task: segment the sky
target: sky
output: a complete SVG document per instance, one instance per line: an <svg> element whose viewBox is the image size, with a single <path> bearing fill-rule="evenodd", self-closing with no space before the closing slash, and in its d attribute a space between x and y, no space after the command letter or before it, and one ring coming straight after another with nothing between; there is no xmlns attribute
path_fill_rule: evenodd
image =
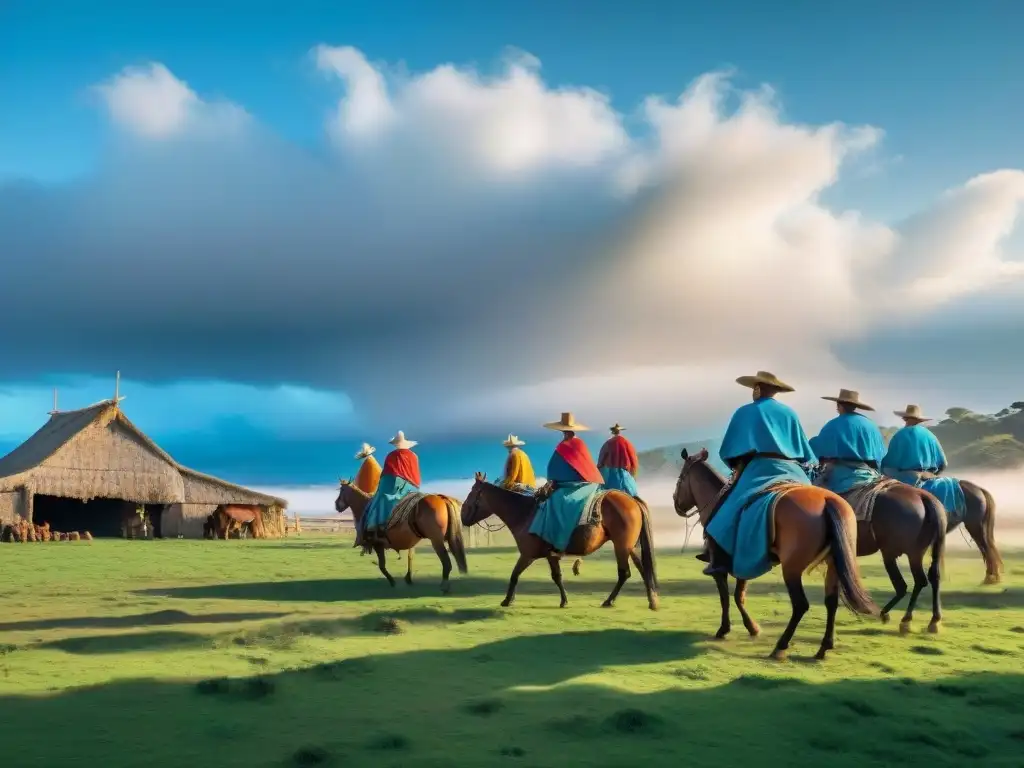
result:
<svg viewBox="0 0 1024 768"><path fill-rule="evenodd" d="M601 439L606 425L621 420L641 446L719 436L732 410L750 396L733 383L736 376L767 368L798 389L790 399L812 431L832 414L820 397L845 387L859 390L889 424L891 411L914 401L936 413L954 405L994 411L1023 396L1024 356L1013 352L1024 326L1021 202L1024 197L1024 80L1024 6L996 0L977 6L863 3L464 2L31 2L0 0L0 258L4 258L0 449L10 448L43 424L56 386L63 409L109 397L119 369L126 413L182 462L244 482L316 483L352 473L354 452L364 439L382 449L398 428L421 442L425 474L442 478L500 466L502 438L511 431L526 437L542 465L552 441L538 426L569 409Z"/></svg>

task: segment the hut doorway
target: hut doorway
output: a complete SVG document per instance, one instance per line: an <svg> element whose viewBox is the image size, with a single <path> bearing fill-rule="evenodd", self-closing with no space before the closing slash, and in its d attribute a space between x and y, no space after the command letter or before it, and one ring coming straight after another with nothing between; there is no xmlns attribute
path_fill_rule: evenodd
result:
<svg viewBox="0 0 1024 768"><path fill-rule="evenodd" d="M147 504L145 507L147 517L150 522L153 537L158 539L163 538L162 521L163 512L167 507L167 505L157 504Z"/></svg>
<svg viewBox="0 0 1024 768"><path fill-rule="evenodd" d="M122 518L126 511L133 511L137 505L133 503L115 499L99 498L84 502L78 499L41 495L35 495L32 516L34 524L40 525L49 522L51 530L69 533L74 531L91 533L93 537L121 537Z"/></svg>

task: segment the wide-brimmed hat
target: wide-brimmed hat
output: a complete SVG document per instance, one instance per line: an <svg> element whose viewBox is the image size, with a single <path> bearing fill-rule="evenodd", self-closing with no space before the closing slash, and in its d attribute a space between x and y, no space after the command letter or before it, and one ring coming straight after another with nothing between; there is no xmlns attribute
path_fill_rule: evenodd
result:
<svg viewBox="0 0 1024 768"><path fill-rule="evenodd" d="M909 404L904 411L894 411L894 414L901 418L908 419L912 419L920 421L930 421L934 419L928 417L924 417L920 406L915 404Z"/></svg>
<svg viewBox="0 0 1024 768"><path fill-rule="evenodd" d="M517 447L525 445L525 442L521 440L517 436L510 433L506 439L502 444L506 447Z"/></svg>
<svg viewBox="0 0 1024 768"><path fill-rule="evenodd" d="M545 428L558 431L570 431L574 432L581 431L588 431L589 427L576 422L572 412L562 412L560 421L547 423L542 426Z"/></svg>
<svg viewBox="0 0 1024 768"><path fill-rule="evenodd" d="M769 386L784 392L794 392L794 388L778 379L774 374L766 371L759 371L753 376L742 376L736 379L736 383L749 388L753 388L757 385L762 385Z"/></svg>
<svg viewBox="0 0 1024 768"><path fill-rule="evenodd" d="M389 442L397 449L410 449L419 443L416 441L411 441L406 439L404 432L400 430Z"/></svg>
<svg viewBox="0 0 1024 768"><path fill-rule="evenodd" d="M621 431L622 431L626 428L617 422L608 429L612 432Z"/></svg>
<svg viewBox="0 0 1024 768"><path fill-rule="evenodd" d="M839 403L847 404L859 409L871 411L875 410L871 405L861 402L859 392L840 388L838 396L823 396L822 399Z"/></svg>
<svg viewBox="0 0 1024 768"><path fill-rule="evenodd" d="M355 454L355 459L362 459L366 458L375 452L375 448L367 443L364 442L361 447L360 451Z"/></svg>

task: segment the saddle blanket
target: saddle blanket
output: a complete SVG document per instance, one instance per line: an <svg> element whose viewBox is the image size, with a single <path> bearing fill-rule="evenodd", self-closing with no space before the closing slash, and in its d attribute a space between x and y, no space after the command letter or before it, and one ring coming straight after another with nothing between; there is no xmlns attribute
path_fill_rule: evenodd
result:
<svg viewBox="0 0 1024 768"><path fill-rule="evenodd" d="M855 487L841 495L853 508L858 522L871 522L873 510L877 497L901 481L888 478L884 478L875 482L863 484Z"/></svg>
<svg viewBox="0 0 1024 768"><path fill-rule="evenodd" d="M601 504L609 492L596 483L579 482L559 484L549 497L540 503L529 531L549 543L556 550L565 551L573 532L578 526L595 525L601 521L600 512Z"/></svg>

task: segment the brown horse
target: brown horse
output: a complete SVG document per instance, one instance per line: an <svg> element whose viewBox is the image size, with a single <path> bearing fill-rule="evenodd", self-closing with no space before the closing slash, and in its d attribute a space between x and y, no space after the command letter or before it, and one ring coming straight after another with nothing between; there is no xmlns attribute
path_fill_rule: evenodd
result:
<svg viewBox="0 0 1024 768"><path fill-rule="evenodd" d="M986 566L986 573L983 584L995 584L1001 581L1003 566L1001 555L996 544L994 531L996 506L994 498L987 490L970 481L960 480L960 485L965 497L966 507L963 524L978 547ZM951 520L948 527L947 534L959 526L961 521Z"/></svg>
<svg viewBox="0 0 1024 768"><path fill-rule="evenodd" d="M792 608L790 621L771 654L772 659L783 660L796 629L809 606L802 582L803 572L823 561L828 564L825 583L826 629L816 659L822 659L834 648L836 615L840 597L853 612L873 616L879 612L862 583L856 558L857 528L853 508L839 496L818 486L797 486L788 492L776 504L774 519L774 537L771 543L771 552L781 565ZM696 507L702 523L706 524L714 504L718 500L726 481L714 468L707 464L708 453L706 449L691 457L684 448L681 454L684 461L673 496L675 511L685 517ZM723 639L731 630L728 576L721 574L714 577L719 594L722 610L721 623L715 638ZM760 634L760 628L747 612L745 605L747 580L737 579L734 597L745 627L752 638Z"/></svg>
<svg viewBox="0 0 1024 768"><path fill-rule="evenodd" d="M624 584L631 576L629 564L631 558L643 577L650 610L658 610L658 587L652 529L648 510L643 503L620 491L610 491L601 501L600 524L592 526L577 526L566 549L566 554L586 556L596 551L609 541L613 544L618 570L618 580L603 606L611 607ZM552 578L559 590L562 608L567 606L567 596L562 580L560 556L554 554L551 545L528 531L538 510L535 498L508 490L487 482L484 474L476 473L475 482L463 505L462 518L464 525L474 525L493 515L499 518L514 536L519 552L519 558L511 574L506 596L501 605L506 608L513 603L519 577L536 559L547 558ZM639 557L636 552L638 543L640 548Z"/></svg>
<svg viewBox="0 0 1024 768"><path fill-rule="evenodd" d="M395 581L386 568L386 549L393 549L398 552L406 549L408 565L405 580L408 585L413 583L412 573L413 549L423 539L429 540L442 565L441 592L447 594L450 590L449 578L452 568L448 550L455 559L459 572L464 574L468 571L461 521L457 513L458 501L442 495L427 494L419 502L408 520L386 530L386 541L377 540L373 544L373 551L377 554L378 567L391 586L395 586ZM358 527L371 497L349 481L341 480L339 494L334 505L339 514L346 509L350 509Z"/></svg>
<svg viewBox="0 0 1024 768"><path fill-rule="evenodd" d="M896 483L886 487L875 496L869 520L857 522L857 556L864 557L881 551L884 565L896 594L881 610L880 618L884 622L889 622L889 612L907 595L907 586L897 561L900 556L907 555L914 581L914 585L908 605L900 624L901 634L909 632L915 606L921 591L930 584L932 591L932 618L928 628L930 632L938 632L941 619L940 589L941 571L944 554L947 523L946 510L935 496L923 490L904 483ZM856 490L842 495L850 504L855 502ZM923 560L930 550L931 562L926 574Z"/></svg>

